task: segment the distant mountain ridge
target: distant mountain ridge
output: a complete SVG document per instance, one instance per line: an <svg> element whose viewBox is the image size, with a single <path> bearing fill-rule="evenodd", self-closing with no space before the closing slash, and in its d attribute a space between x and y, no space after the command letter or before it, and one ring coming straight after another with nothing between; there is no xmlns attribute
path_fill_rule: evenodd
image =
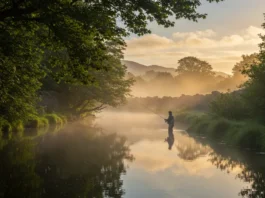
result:
<svg viewBox="0 0 265 198"><path fill-rule="evenodd" d="M144 75L147 71L151 71L152 70L158 72L167 72L173 74L171 75L176 75L175 68L170 68L157 65L153 65L147 66L133 61L123 60L122 59L122 63L127 67L127 71L137 76ZM224 77L226 78L230 76L229 74L222 72L214 71L217 77L218 76Z"/></svg>
<svg viewBox="0 0 265 198"><path fill-rule="evenodd" d="M155 65L145 66L147 65L140 64L136 62L124 60L121 62L127 67L127 71L137 76L146 74L145 73L145 72L153 70L153 71L160 72L166 72L174 74L175 73L175 69L173 68L169 68L161 66Z"/></svg>

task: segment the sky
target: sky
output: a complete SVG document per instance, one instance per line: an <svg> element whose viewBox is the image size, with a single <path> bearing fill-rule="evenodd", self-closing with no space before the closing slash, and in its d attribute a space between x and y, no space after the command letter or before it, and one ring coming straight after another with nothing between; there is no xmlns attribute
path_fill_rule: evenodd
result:
<svg viewBox="0 0 265 198"><path fill-rule="evenodd" d="M154 22L148 25L153 33L139 37L132 35L126 39L127 48L124 52L124 59L134 61L146 65L161 65L161 66L177 68L179 59L189 56L195 56L210 63L215 71L221 71L231 74L233 66L240 61L243 54L251 54L259 51L258 44L262 42L258 34L265 34L265 30L260 26L265 22L263 13L265 13L265 0L226 0L220 3L208 3L203 0L202 6L198 8L199 12L208 14L207 18L199 20L197 23L183 19L179 20L175 20L175 26L170 28L166 28L159 26Z"/></svg>

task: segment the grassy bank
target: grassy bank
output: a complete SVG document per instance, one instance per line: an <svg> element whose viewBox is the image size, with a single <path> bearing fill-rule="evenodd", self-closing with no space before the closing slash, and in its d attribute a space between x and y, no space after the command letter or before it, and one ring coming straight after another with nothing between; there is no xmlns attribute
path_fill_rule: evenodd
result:
<svg viewBox="0 0 265 198"><path fill-rule="evenodd" d="M60 115L54 114L48 114L41 116L37 116L35 115L33 116L28 120L24 122L23 122L20 120L10 123L2 118L0 118L0 136L9 136L13 134L11 133L17 133L22 132L26 129L35 129L46 128L51 125L62 125L66 123L67 121L66 117Z"/></svg>
<svg viewBox="0 0 265 198"><path fill-rule="evenodd" d="M185 112L179 113L175 116L176 121L182 122L188 124L189 127L187 131L192 134L196 134L208 137L215 140L219 141L224 142L228 145L237 147L250 149L252 150L265 151L265 126L253 121L231 121L227 119L216 117L206 114L191 112Z"/></svg>

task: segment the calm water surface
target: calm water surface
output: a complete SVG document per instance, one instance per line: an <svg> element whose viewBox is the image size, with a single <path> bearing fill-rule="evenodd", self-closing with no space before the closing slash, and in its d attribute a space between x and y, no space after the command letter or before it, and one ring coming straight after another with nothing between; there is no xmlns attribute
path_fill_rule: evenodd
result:
<svg viewBox="0 0 265 198"><path fill-rule="evenodd" d="M194 138L190 137L180 127L176 127L174 133L174 141L166 142L167 132L166 125L160 117L151 114L139 113L103 112L97 118L93 127L86 123L68 125L62 129L50 129L41 132L27 131L23 134L9 135L4 134L0 139L0 197L53 197L81 197L89 197L162 198L206 198L265 197L265 159L263 155L226 148L224 145L212 143L206 139L198 137Z"/></svg>

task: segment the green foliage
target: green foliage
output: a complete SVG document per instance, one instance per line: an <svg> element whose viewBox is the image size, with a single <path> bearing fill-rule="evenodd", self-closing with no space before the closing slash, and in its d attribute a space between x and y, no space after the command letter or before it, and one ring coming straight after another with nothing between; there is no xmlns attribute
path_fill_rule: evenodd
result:
<svg viewBox="0 0 265 198"><path fill-rule="evenodd" d="M240 129L240 132L237 132L235 136L235 145L236 145L240 147L254 149L260 151L264 151L265 149L265 127L256 123L246 123L243 128Z"/></svg>
<svg viewBox="0 0 265 198"><path fill-rule="evenodd" d="M103 63L107 67L109 68L107 72L100 70L90 71L90 74L93 75L94 79L97 83L95 84L79 85L75 84L68 84L64 82L58 84L49 78L44 79L43 83L42 94L43 102L42 100L41 104L46 107L46 112L58 112L64 115L68 115L75 116L79 118L85 117L95 111L98 111L103 109L105 105L116 106L125 102L127 96L130 90L130 87L133 81L129 79L130 80L125 80L124 77L126 72L125 68L118 59L113 58ZM56 106L53 104L57 104Z"/></svg>
<svg viewBox="0 0 265 198"><path fill-rule="evenodd" d="M197 8L202 4L200 0L193 1L187 0L181 1L177 0L171 1L165 1L145 0L137 2L131 0L124 2L119 0L109 1L103 1L93 0L89 1L75 0L20 0L16 1L8 0L0 2L0 77L0 113L7 121L12 122L19 119L27 120L31 115L36 113L37 92L41 86L41 80L44 76L49 77L57 83L66 83L70 89L78 89L88 85L87 92L93 92L95 88L97 92L92 96L82 99L82 107L74 108L82 111L78 113L83 115L83 106L86 112L94 110L96 105L110 101L106 104L115 105L123 99L131 83L123 79L125 69L121 67L120 61L125 44L123 38L131 33L141 35L151 32L147 27L148 21L155 21L166 28L175 25L170 17L174 16L177 19L184 18L195 21L206 16L197 12ZM218 2L222 0L208 0L208 2ZM68 105L72 108L71 100Z"/></svg>
<svg viewBox="0 0 265 198"><path fill-rule="evenodd" d="M13 122L12 125L13 132L20 132L24 130L24 125L22 121L20 120Z"/></svg>
<svg viewBox="0 0 265 198"><path fill-rule="evenodd" d="M184 112L178 115L177 114L178 119L182 118L186 123L190 123L189 125L188 132L195 134L204 135L208 137L219 141L223 141L230 145L246 149L246 148L255 150L260 151L265 151L265 126L262 125L256 122L251 121L247 121L241 122L228 120L223 118L213 117L208 115L200 116L193 116L192 120L188 121L191 113L187 112Z"/></svg>
<svg viewBox="0 0 265 198"><path fill-rule="evenodd" d="M217 139L222 139L226 134L230 128L232 124L231 122L225 119L221 118L217 119L212 120L210 125L208 129L208 133L209 137Z"/></svg>
<svg viewBox="0 0 265 198"><path fill-rule="evenodd" d="M242 55L242 60L234 66L232 70L233 70L233 77L236 78L244 78L244 71L245 71L251 68L253 64L254 65L258 64L260 63L259 59L259 55L256 53L249 55Z"/></svg>
<svg viewBox="0 0 265 198"><path fill-rule="evenodd" d="M258 56L258 62L243 70L243 74L247 75L249 79L242 87L245 89L243 96L250 109L250 114L251 112L252 117L256 117L264 122L265 114L265 92L264 94L265 83L265 35L261 36L262 42L260 45L260 52ZM265 28L265 22L262 27Z"/></svg>
<svg viewBox="0 0 265 198"><path fill-rule="evenodd" d="M63 124L63 121L58 115L54 114L48 114L46 116L45 114L45 118L49 121L50 124Z"/></svg>
<svg viewBox="0 0 265 198"><path fill-rule="evenodd" d="M181 59L178 61L179 65L177 69L175 70L177 71L179 75L192 75L196 76L200 75L200 77L205 76L213 76L214 74L212 70L212 66L210 64L195 57L186 57L182 59Z"/></svg>
<svg viewBox="0 0 265 198"><path fill-rule="evenodd" d="M214 114L225 118L237 120L244 119L249 117L249 110L248 105L242 97L240 93L236 92L234 93L227 93L221 94L215 99L210 103L210 112Z"/></svg>
<svg viewBox="0 0 265 198"><path fill-rule="evenodd" d="M32 116L31 117L25 124L25 127L28 128L39 128L46 127L50 124L49 123L48 119L44 117Z"/></svg>

